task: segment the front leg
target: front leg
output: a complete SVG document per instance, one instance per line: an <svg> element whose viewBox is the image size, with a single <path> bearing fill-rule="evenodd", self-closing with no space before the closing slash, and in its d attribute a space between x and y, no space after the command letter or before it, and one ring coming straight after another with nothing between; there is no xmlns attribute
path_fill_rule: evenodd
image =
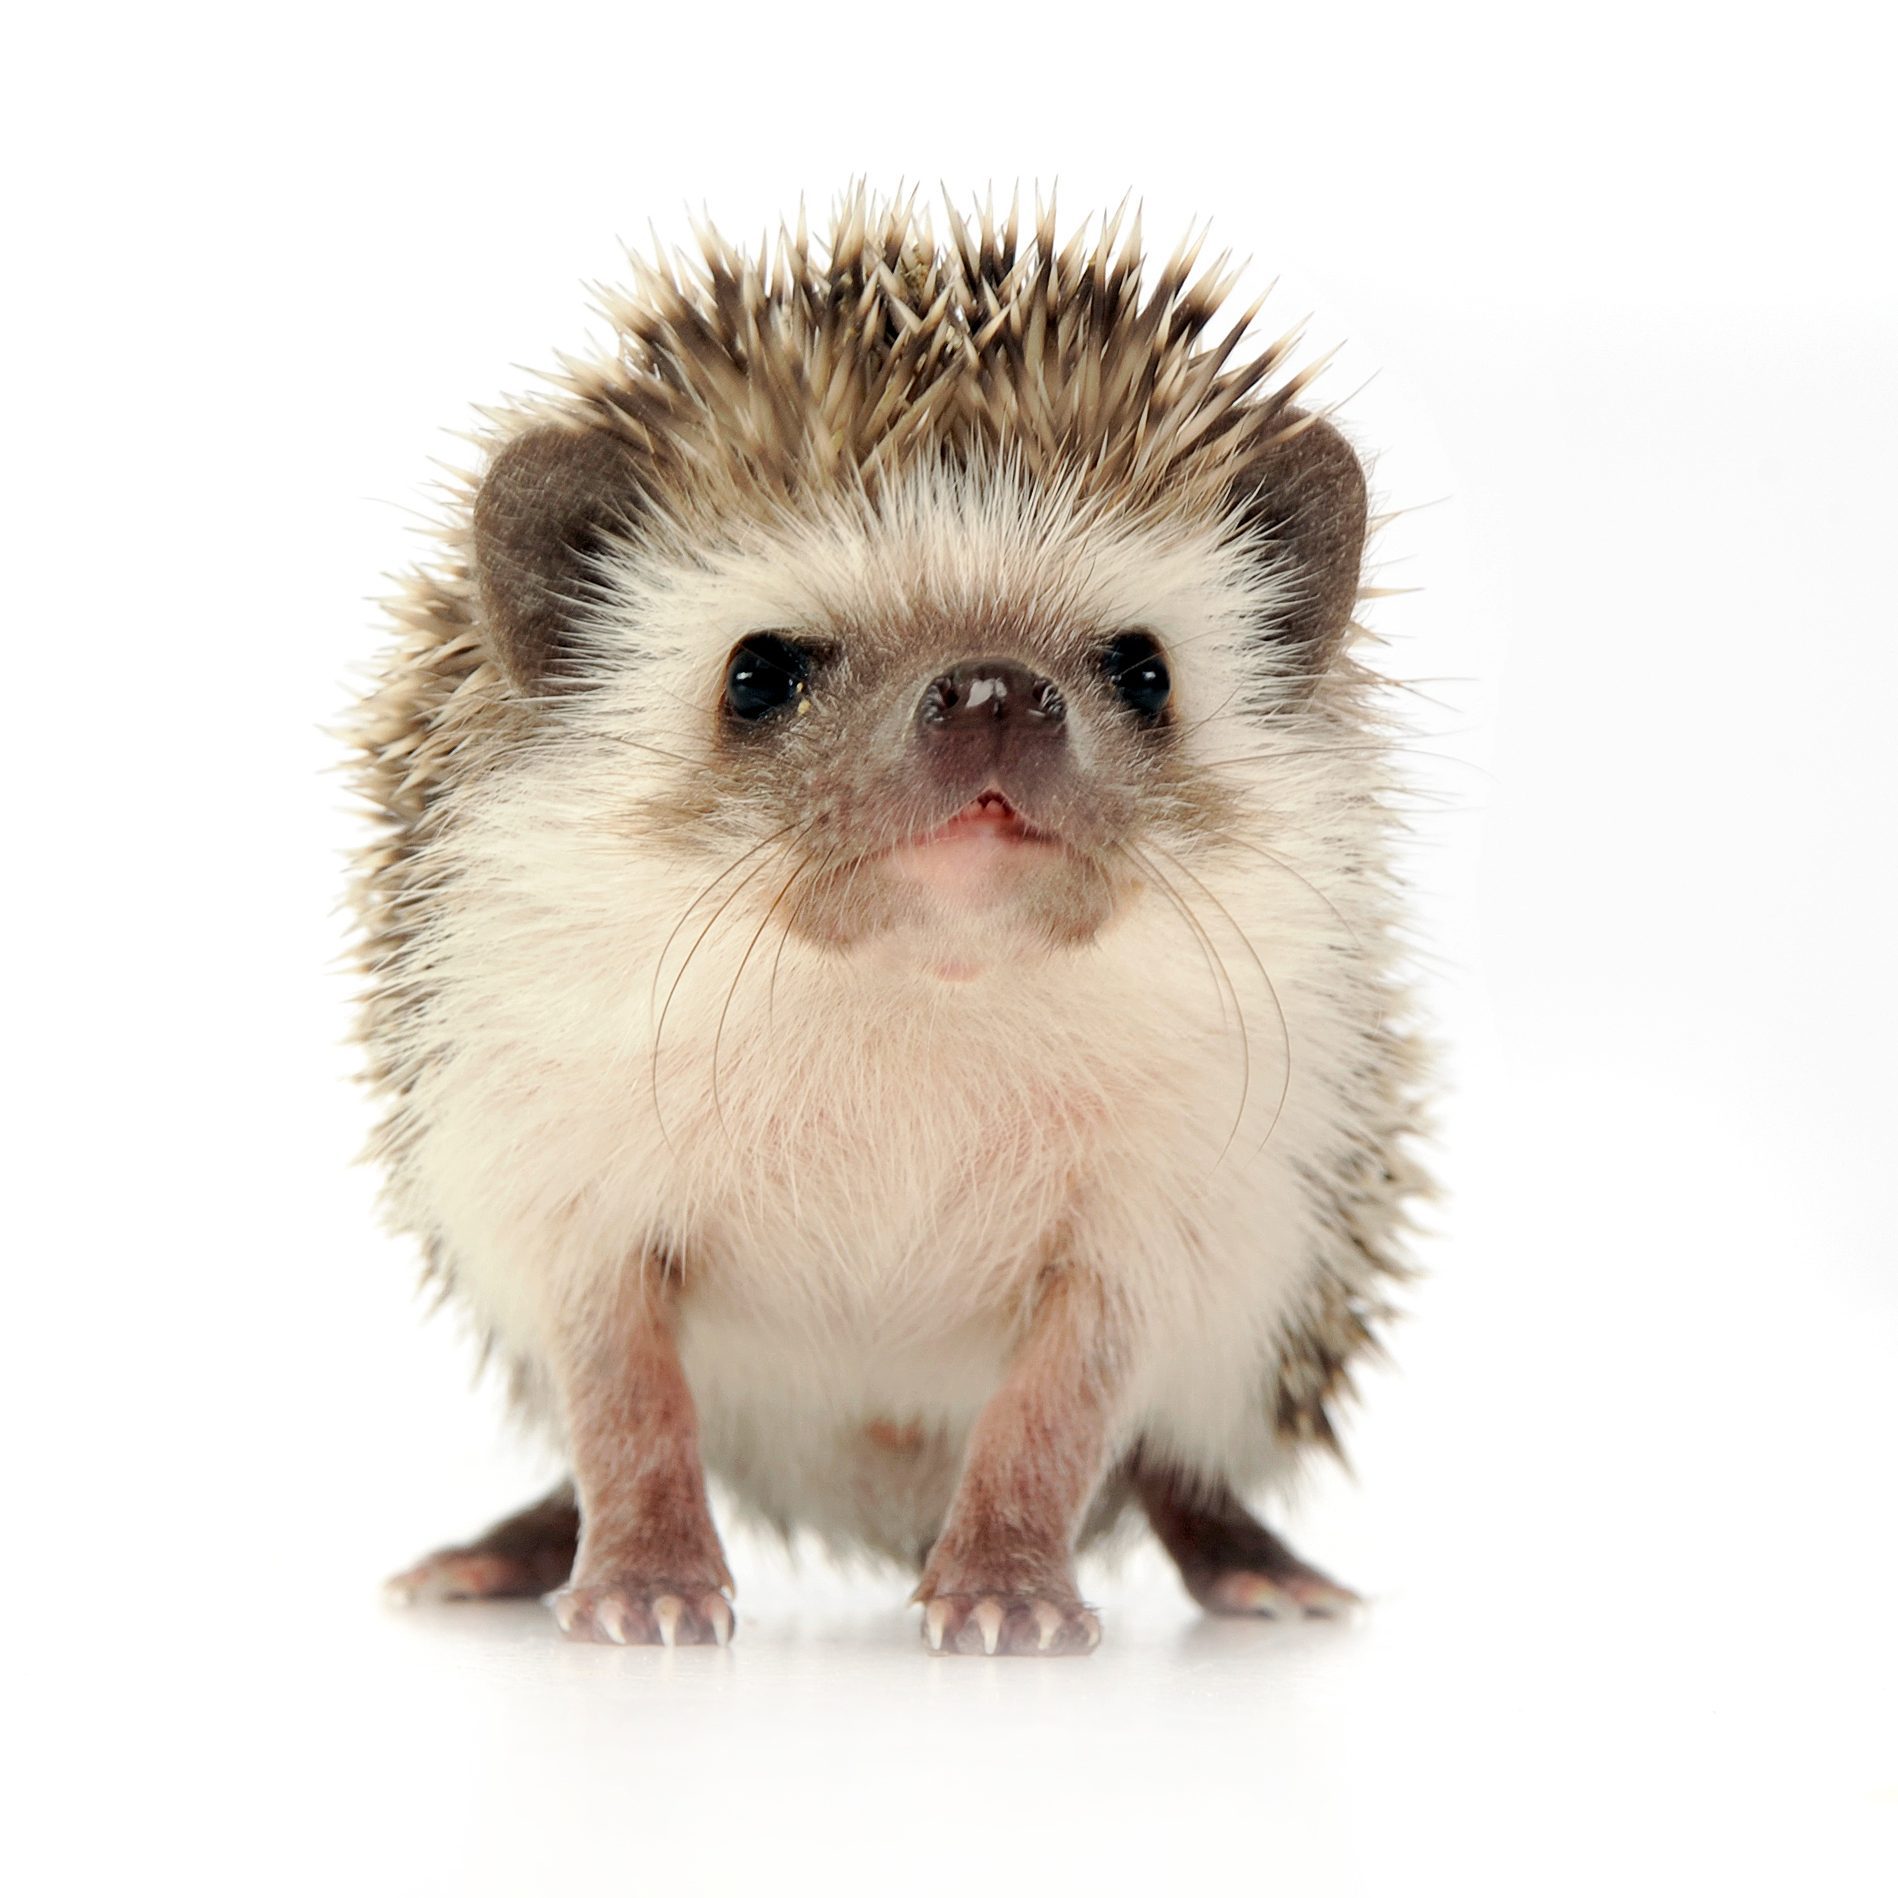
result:
<svg viewBox="0 0 1898 1898"><path fill-rule="evenodd" d="M555 1369L566 1414L582 1529L571 1582L548 1599L563 1631L574 1638L625 1644L724 1644L732 1637L731 1578L710 1513L699 1452L696 1412L681 1367L673 1334L671 1298L654 1275L639 1275L605 1312L593 1311L565 1329Z"/></svg>
<svg viewBox="0 0 1898 1898"><path fill-rule="evenodd" d="M1072 1268L1050 1275L1010 1372L978 1418L948 1523L933 1548L914 1599L924 1604L924 1641L936 1653L1086 1653L1099 1643L1099 1620L1078 1597L1072 1569L1073 1544L1084 1510L1104 1471L1119 1380L1115 1331L1104 1290L1092 1273Z"/></svg>

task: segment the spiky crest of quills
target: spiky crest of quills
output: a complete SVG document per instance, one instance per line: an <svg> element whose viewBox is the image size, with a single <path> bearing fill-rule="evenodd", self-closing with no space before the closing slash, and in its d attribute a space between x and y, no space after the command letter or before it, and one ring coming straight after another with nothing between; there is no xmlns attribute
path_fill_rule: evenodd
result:
<svg viewBox="0 0 1898 1898"><path fill-rule="evenodd" d="M597 361L562 358L545 412L572 414L575 402L635 443L672 508L727 504L735 486L783 497L842 488L874 495L883 478L933 456L960 463L984 453L1012 458L1030 475L1070 482L1076 500L1191 503L1221 482L1237 460L1304 425L1286 413L1321 363L1272 387L1297 332L1242 355L1263 295L1214 338L1211 328L1240 274L1225 255L1198 271L1205 234L1185 240L1147 286L1138 213L1122 208L1059 244L1052 201L1024 240L1017 204L999 221L991 205L971 219L945 200L948 242L938 244L928 211L912 198L880 204L860 189L842 201L827 239L814 241L803 217L748 257L707 226L697 229L699 251L631 255L632 290L597 287L598 308L613 330L614 353Z"/></svg>

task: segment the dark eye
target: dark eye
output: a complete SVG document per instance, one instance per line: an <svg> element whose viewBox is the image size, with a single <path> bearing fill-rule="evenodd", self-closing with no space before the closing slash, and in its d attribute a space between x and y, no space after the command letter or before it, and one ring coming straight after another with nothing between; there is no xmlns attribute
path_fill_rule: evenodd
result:
<svg viewBox="0 0 1898 1898"><path fill-rule="evenodd" d="M1131 632L1118 635L1102 652L1102 664L1109 681L1125 704L1145 720L1156 721L1167 706L1171 690L1170 674L1158 642L1145 633Z"/></svg>
<svg viewBox="0 0 1898 1898"><path fill-rule="evenodd" d="M748 722L757 721L788 706L804 692L814 665L810 654L792 642L775 634L762 633L749 636L732 651L725 679L725 703L731 715Z"/></svg>

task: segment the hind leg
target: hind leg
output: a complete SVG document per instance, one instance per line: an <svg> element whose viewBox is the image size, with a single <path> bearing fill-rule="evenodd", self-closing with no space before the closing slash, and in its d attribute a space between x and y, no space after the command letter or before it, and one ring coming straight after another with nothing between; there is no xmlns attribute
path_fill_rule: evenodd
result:
<svg viewBox="0 0 1898 1898"><path fill-rule="evenodd" d="M572 1486L564 1484L537 1503L496 1524L470 1544L438 1550L388 1582L388 1593L399 1602L538 1597L566 1583L572 1572L581 1524Z"/></svg>
<svg viewBox="0 0 1898 1898"><path fill-rule="evenodd" d="M1135 1489L1159 1540L1177 1565L1188 1592L1207 1612L1287 1618L1340 1615L1359 1603L1359 1597L1301 1559L1250 1514L1232 1490L1222 1483L1208 1485L1180 1475L1139 1470L1134 1477Z"/></svg>

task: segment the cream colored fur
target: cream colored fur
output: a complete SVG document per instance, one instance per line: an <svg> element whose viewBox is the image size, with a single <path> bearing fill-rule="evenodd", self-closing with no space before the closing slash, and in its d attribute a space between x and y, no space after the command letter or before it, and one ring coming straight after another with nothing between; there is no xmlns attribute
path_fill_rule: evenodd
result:
<svg viewBox="0 0 1898 1898"><path fill-rule="evenodd" d="M1274 605L1220 522L1090 506L994 466L958 476L910 470L875 509L841 503L734 529L715 545L662 518L615 559L611 600L590 625L592 689L562 713L559 741L488 739L476 769L449 776L402 872L402 922L380 964L379 1061L407 1086L388 1137L393 1203L519 1375L528 1406L557 1437L561 1420L543 1371L554 1326L584 1321L608 1282L661 1253L681 1272L681 1342L712 1475L755 1511L848 1545L913 1557L942 1522L965 1432L995 1381L1037 1274L1058 1254L1095 1267L1125 1306L1131 1345L1119 1439L1246 1490L1279 1473L1302 1432L1286 1423L1286 1382L1332 1380L1300 1341L1375 1318L1409 1170L1400 1155L1413 1083L1390 966L1384 763L1369 719L1376 688L1346 655L1308 706L1263 720L1280 695L1257 630ZM768 839L792 814L734 802L700 850L684 850L650 813L676 783L682 710L706 703L735 639L759 626L797 628L835 609L893 616L922 596L953 610L1000 598L1152 631L1167 648L1187 753L1243 799L1244 845L1159 819L1145 839L1156 876L1093 945L1031 954L987 918L843 956L779 934L767 914L792 865ZM919 1426L920 1447L892 1450L868 1425ZM986 964L966 981L930 973L943 959Z"/></svg>

